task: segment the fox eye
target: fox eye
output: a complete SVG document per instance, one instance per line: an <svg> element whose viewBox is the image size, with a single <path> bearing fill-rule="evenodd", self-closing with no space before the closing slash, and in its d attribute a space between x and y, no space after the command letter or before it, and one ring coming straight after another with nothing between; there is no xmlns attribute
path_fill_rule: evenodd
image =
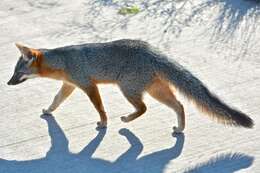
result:
<svg viewBox="0 0 260 173"><path fill-rule="evenodd" d="M22 74L27 74L28 72L28 70L24 69L22 69L18 71L16 72Z"/></svg>
<svg viewBox="0 0 260 173"><path fill-rule="evenodd" d="M27 62L27 67L29 67L33 62L34 61L36 60L36 56L35 58L34 56L30 58Z"/></svg>

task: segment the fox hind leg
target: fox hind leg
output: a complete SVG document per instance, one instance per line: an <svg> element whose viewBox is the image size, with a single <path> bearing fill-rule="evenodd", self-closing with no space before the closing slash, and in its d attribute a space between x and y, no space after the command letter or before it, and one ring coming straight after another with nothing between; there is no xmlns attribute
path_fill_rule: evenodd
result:
<svg viewBox="0 0 260 173"><path fill-rule="evenodd" d="M175 125L173 128L174 132L179 133L183 131L185 127L185 115L183 106L176 98L169 86L168 82L163 80L159 78L156 78L153 83L148 87L147 91L151 96L159 101L164 104L173 109L177 114L178 126L176 127Z"/></svg>
<svg viewBox="0 0 260 173"><path fill-rule="evenodd" d="M121 121L125 122L129 122L139 117L146 112L146 105L144 103L142 99L142 92L136 92L140 90L136 89L133 93L133 90L129 89L126 87L124 87L120 86L120 88L123 93L123 94L130 103L135 107L136 111L134 113L130 114L127 116L123 116L121 117Z"/></svg>
<svg viewBox="0 0 260 173"><path fill-rule="evenodd" d="M121 119L123 122L129 122L137 118L146 112L146 108L147 109L141 98L137 97L127 97L127 99L136 109L137 110L133 113L127 116L122 116Z"/></svg>
<svg viewBox="0 0 260 173"><path fill-rule="evenodd" d="M43 114L52 114L50 113L57 109L60 104L72 93L75 88L75 87L69 84L65 83L64 82L61 88L55 97L52 103L48 108L49 109L44 109L42 110Z"/></svg>

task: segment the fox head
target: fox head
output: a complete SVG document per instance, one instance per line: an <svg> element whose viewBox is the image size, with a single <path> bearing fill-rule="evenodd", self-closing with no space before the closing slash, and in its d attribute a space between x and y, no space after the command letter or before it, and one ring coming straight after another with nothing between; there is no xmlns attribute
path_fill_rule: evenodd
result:
<svg viewBox="0 0 260 173"><path fill-rule="evenodd" d="M39 51L35 49L29 48L20 44L16 43L15 45L19 50L21 54L17 63L14 70L14 73L10 80L9 80L7 84L10 85L16 85L21 83L27 80L27 79L34 78L38 76L37 61L40 51Z"/></svg>

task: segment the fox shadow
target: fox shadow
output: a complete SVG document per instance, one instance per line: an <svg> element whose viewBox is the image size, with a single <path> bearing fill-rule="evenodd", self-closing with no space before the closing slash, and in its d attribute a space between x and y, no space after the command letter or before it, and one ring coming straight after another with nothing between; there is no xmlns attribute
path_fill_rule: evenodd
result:
<svg viewBox="0 0 260 173"><path fill-rule="evenodd" d="M138 155L142 152L143 146L139 139L130 131L126 129L122 129L118 132L127 139L130 144L130 148L113 162L98 158L92 157L94 153L100 144L106 133L106 129L99 129L97 135L83 150L78 153L70 153L68 146L68 141L64 133L53 116L49 116L43 115L42 118L45 119L48 125L48 130L51 140L51 146L45 157L39 159L24 161L8 160L0 159L0 172L17 173L43 173L50 172L54 173L67 172L84 173L88 172L92 173L115 172L146 172L152 170L148 172L162 172L165 165L171 160L179 156L182 150L184 142L184 135L177 136L175 145L167 149L161 150L137 159Z"/></svg>
<svg viewBox="0 0 260 173"><path fill-rule="evenodd" d="M113 162L99 158L94 158L93 155L103 139L106 133L106 129L101 129L93 140L89 142L87 146L83 150L78 153L70 153L68 146L68 141L64 133L56 121L54 117L45 115L41 117L45 119L48 125L48 130L51 140L51 146L45 157L39 159L24 161L8 160L0 159L0 172L17 173L44 173L48 172L57 173L63 172L64 173L69 173L73 172L78 173L100 173L107 172L112 173L116 172L139 173L144 172L155 173L159 173L163 172L166 165L173 159L178 157L182 151L185 138L184 134L176 135L176 143L172 147L155 152L138 158L143 149L143 146L140 140L130 131L126 129L122 129L118 132L127 139L130 145L129 149L121 155ZM251 157L245 156L244 157L227 159L225 157L221 158L212 164L204 164L200 165L195 168L189 170L192 172L199 170L212 170L212 168L219 167L226 162L230 163L235 169L231 170L238 170L242 168L249 167L251 164ZM240 161L248 164L233 165L232 162L237 163L236 160Z"/></svg>
<svg viewBox="0 0 260 173"><path fill-rule="evenodd" d="M210 160L204 163L199 164L192 168L186 169L188 170L183 173L201 173L205 172L210 173L217 173L215 172L222 173L233 173L241 169L244 169L249 167L252 165L254 158L254 157L239 153L232 153L234 154L229 153L228 154L224 154L217 157L214 157L210 159Z"/></svg>

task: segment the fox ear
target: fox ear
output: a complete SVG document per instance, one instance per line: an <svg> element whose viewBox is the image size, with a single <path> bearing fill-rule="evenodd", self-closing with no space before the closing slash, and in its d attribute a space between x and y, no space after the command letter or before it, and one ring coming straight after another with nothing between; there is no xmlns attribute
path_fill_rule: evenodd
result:
<svg viewBox="0 0 260 173"><path fill-rule="evenodd" d="M21 53L23 58L28 61L29 60L30 60L32 56L32 52L31 49L18 43L15 43L16 47L18 48Z"/></svg>

